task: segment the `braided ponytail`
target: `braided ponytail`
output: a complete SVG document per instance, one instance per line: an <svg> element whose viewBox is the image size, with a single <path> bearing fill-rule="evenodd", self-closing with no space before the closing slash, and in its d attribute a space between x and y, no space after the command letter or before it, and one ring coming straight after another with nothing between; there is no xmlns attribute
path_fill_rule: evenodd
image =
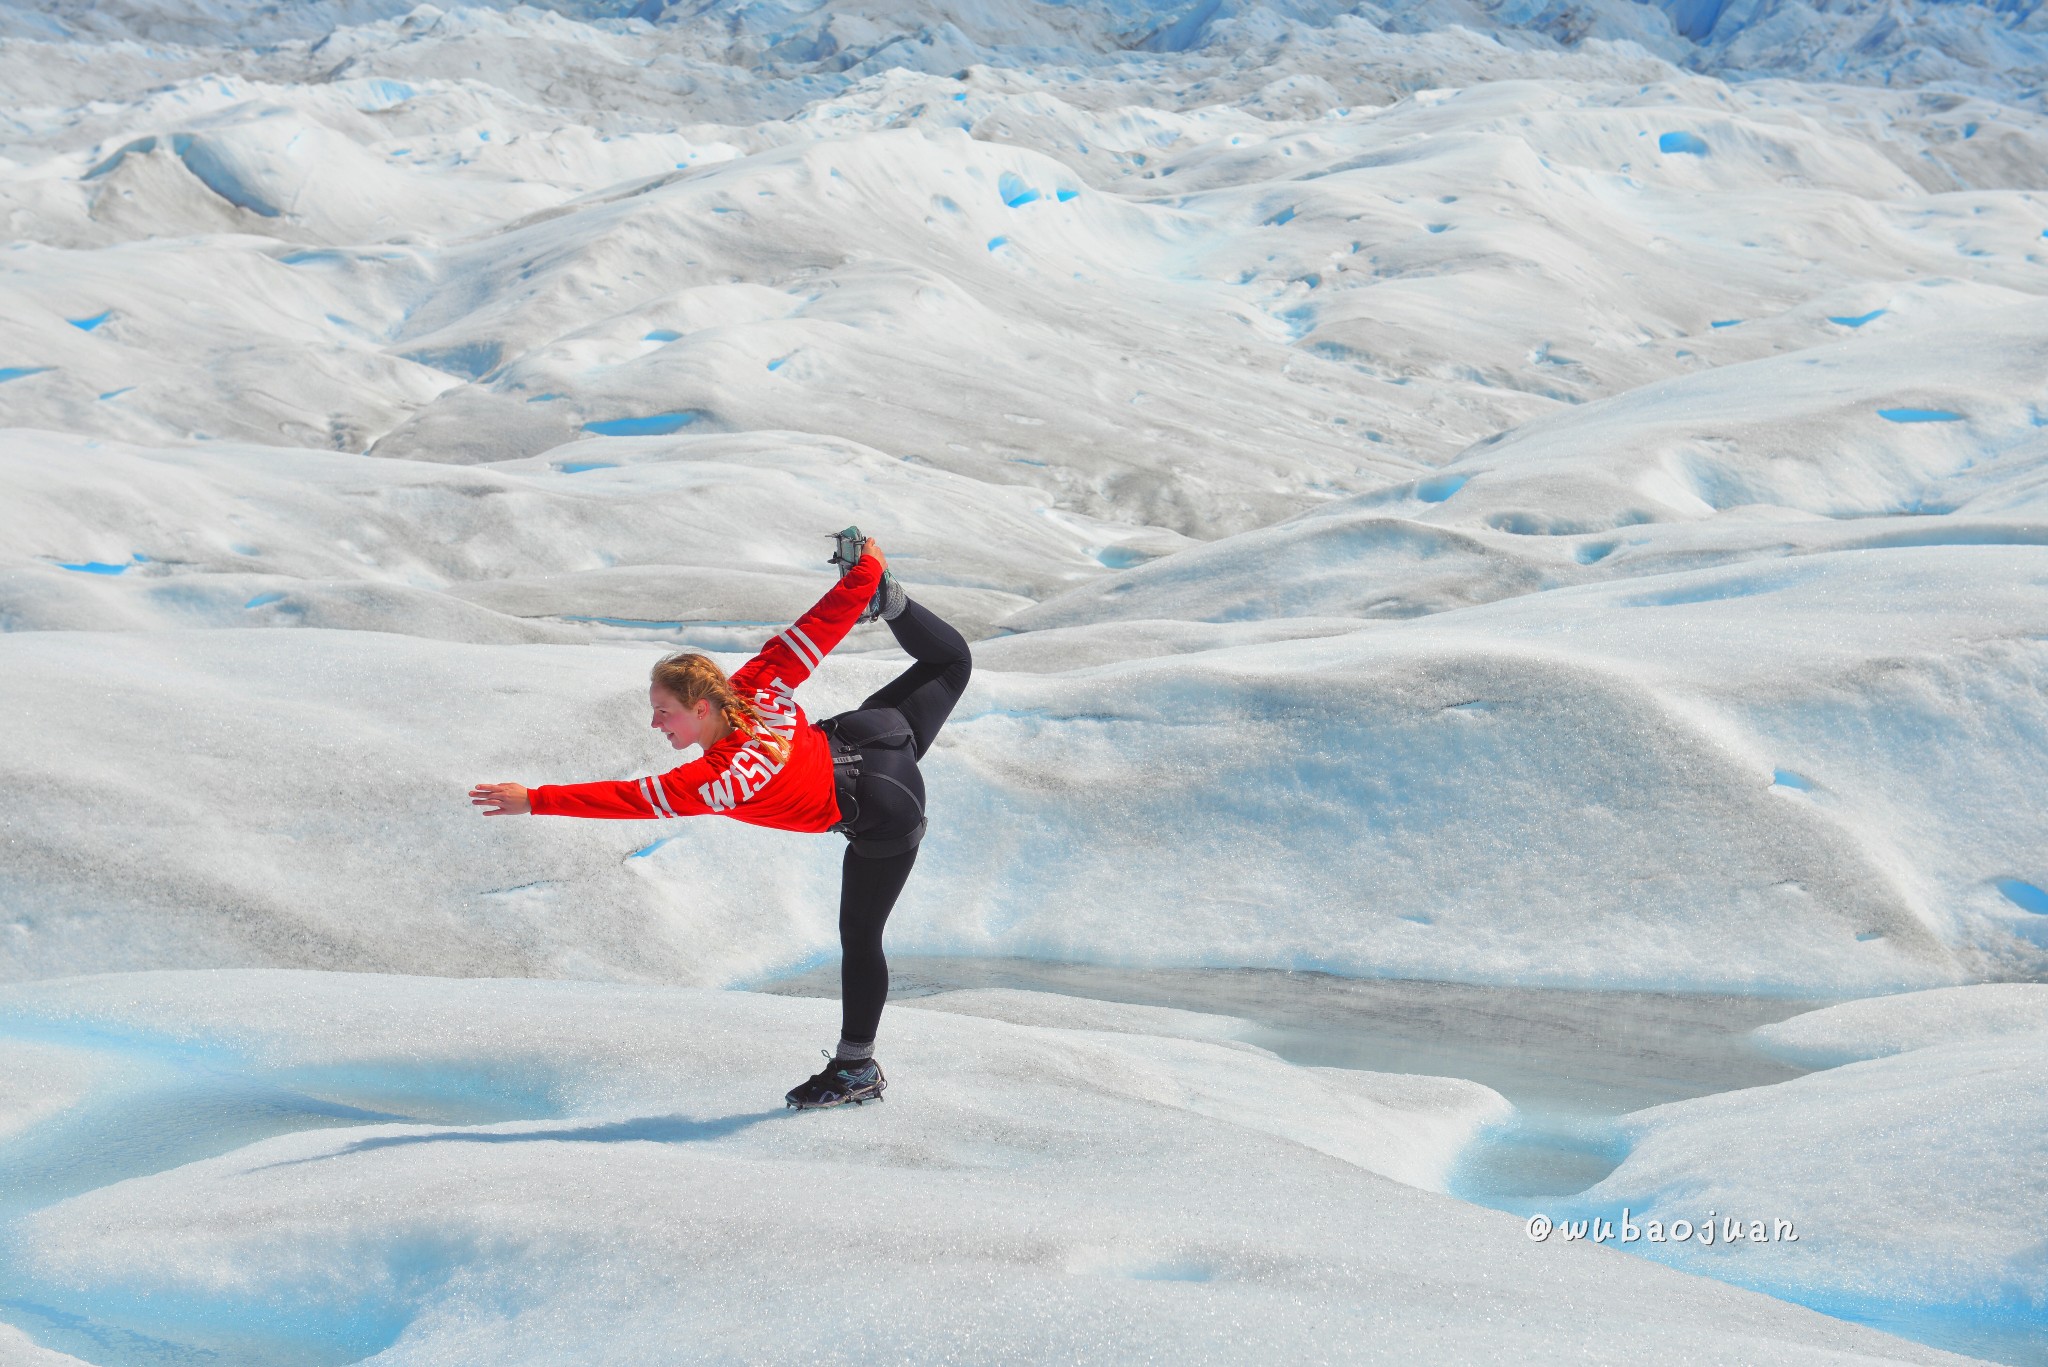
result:
<svg viewBox="0 0 2048 1367"><path fill-rule="evenodd" d="M734 730L754 738L778 765L786 763L792 748L790 739L775 730L758 708L749 700L738 694L721 668L708 657L694 652L667 656L654 666L650 680L673 696L687 708L702 700L709 700Z"/></svg>

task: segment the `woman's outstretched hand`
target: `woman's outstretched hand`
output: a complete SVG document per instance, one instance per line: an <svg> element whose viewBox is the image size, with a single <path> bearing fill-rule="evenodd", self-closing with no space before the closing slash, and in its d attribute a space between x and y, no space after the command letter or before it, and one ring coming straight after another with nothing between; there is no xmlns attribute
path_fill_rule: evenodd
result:
<svg viewBox="0 0 2048 1367"><path fill-rule="evenodd" d="M886 555L880 548L877 540L870 536L866 541L865 551L876 556L883 570L887 570L887 560Z"/></svg>
<svg viewBox="0 0 2048 1367"><path fill-rule="evenodd" d="M473 805L485 808L484 815L530 814L531 810L527 787L514 783L478 784L469 794Z"/></svg>

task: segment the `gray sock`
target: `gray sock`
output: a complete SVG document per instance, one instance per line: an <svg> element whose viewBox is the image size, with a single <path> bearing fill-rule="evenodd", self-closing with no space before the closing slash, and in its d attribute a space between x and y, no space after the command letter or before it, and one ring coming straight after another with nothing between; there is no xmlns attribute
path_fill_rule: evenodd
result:
<svg viewBox="0 0 2048 1367"><path fill-rule="evenodd" d="M835 1060L862 1061L872 1058L874 1049L873 1041L857 1043L841 1038L835 1052Z"/></svg>
<svg viewBox="0 0 2048 1367"><path fill-rule="evenodd" d="M882 601L881 620L890 620L900 615L908 601L907 593L893 575L889 573L881 587Z"/></svg>

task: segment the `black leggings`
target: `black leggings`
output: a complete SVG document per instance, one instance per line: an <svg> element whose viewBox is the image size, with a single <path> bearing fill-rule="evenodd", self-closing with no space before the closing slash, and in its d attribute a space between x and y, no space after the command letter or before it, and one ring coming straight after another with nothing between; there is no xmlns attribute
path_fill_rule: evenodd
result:
<svg viewBox="0 0 2048 1367"><path fill-rule="evenodd" d="M858 710L896 708L913 733L914 753L876 748L864 751L862 783L860 826L865 834L878 837L914 827L923 815L924 785L916 763L925 753L966 687L972 668L968 645L958 631L913 600L887 625L914 663L863 702ZM839 924L842 947L842 1039L852 1044L873 1042L888 991L888 969L882 946L883 928L916 860L917 848L881 857L862 856L849 846L843 857Z"/></svg>

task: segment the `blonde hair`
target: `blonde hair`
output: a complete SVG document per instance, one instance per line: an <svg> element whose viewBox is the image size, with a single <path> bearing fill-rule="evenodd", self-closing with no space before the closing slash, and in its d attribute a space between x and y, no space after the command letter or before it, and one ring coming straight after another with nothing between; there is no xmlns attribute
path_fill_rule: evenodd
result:
<svg viewBox="0 0 2048 1367"><path fill-rule="evenodd" d="M661 659L651 671L651 682L669 693L688 709L701 700L709 700L735 730L756 739L777 765L788 762L791 740L774 729L760 710L749 700L736 693L724 671L710 657L695 653L678 653Z"/></svg>

